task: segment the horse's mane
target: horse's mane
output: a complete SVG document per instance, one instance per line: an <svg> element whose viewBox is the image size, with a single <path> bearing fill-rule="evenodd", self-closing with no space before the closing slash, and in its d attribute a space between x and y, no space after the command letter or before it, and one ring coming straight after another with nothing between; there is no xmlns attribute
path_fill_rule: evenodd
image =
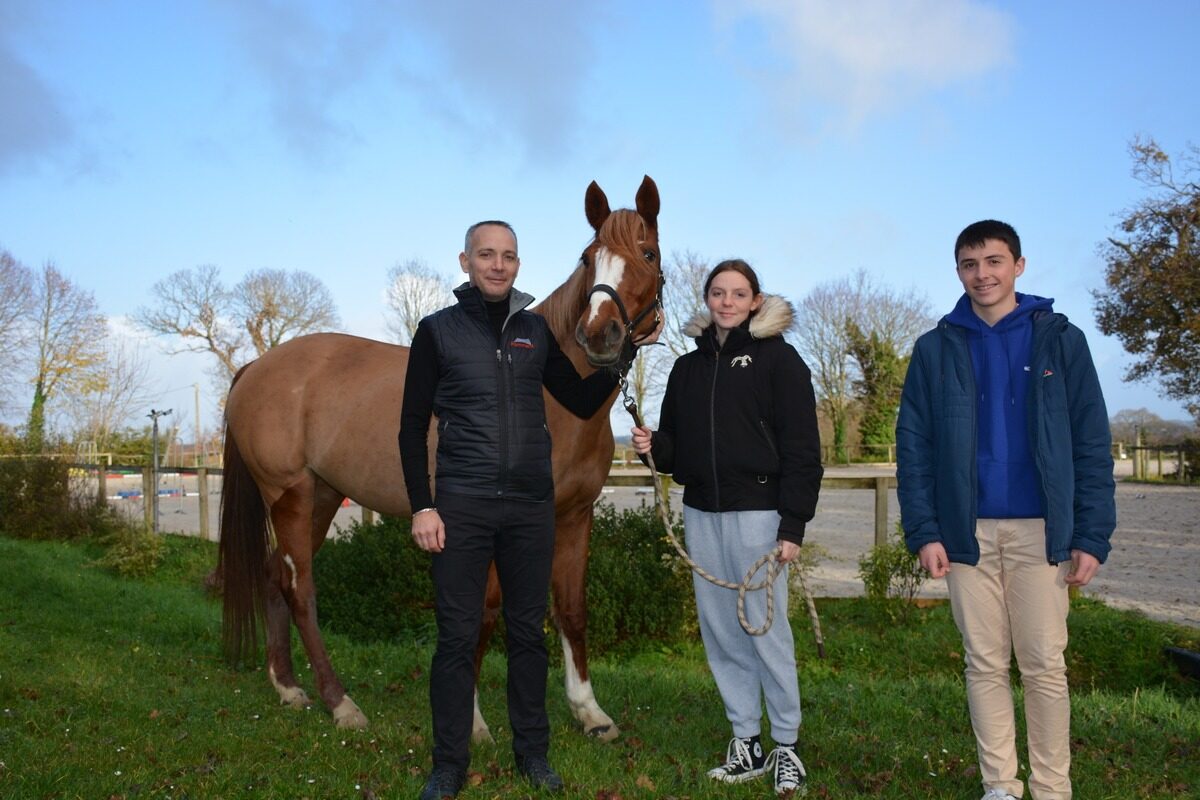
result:
<svg viewBox="0 0 1200 800"><path fill-rule="evenodd" d="M535 310L546 319L551 331L564 349L575 341L573 332L587 300L587 291L594 268L594 258L587 266L582 261L564 283L550 294ZM641 245L649 236L645 221L637 212L629 209L618 209L609 215L586 250L596 245L638 254L642 249ZM634 265L643 263L639 257Z"/></svg>
<svg viewBox="0 0 1200 800"><path fill-rule="evenodd" d="M564 350L574 341L573 330L582 311L589 281L587 279L590 269L581 262L564 283L556 289L542 302L533 309L545 318L552 333Z"/></svg>

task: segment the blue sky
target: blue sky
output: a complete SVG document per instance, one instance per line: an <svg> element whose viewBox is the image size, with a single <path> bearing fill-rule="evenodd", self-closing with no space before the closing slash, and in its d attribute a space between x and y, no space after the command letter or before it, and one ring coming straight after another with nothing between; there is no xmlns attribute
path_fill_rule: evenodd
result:
<svg viewBox="0 0 1200 800"><path fill-rule="evenodd" d="M862 269L898 288L917 286L943 314L959 296L951 249L959 229L980 217L1006 219L1020 230L1028 263L1017 289L1047 296L1088 334L1111 411L1144 406L1169 419L1188 415L1155 386L1120 381L1129 358L1095 330L1089 291L1102 283L1098 246L1145 191L1130 177L1129 141L1151 135L1172 155L1199 137L1195 44L1200 28L1200 4L1193 2L980 2L965 0L714 0L710 2L276 2L261 0L63 2L3 0L0 17L0 246L34 268L48 259L95 296L115 324L150 300L149 285L179 269L215 263L229 285L254 268L284 268L310 271L330 286L347 331L383 339L385 275L392 264L416 257L456 278L462 231L472 221L500 216L516 225L523 263L519 286L542 297L568 275L590 233L582 208L586 184L597 179L615 206L629 206L643 173L657 180L662 198L660 229L664 252L690 250L710 259L740 255L760 269L766 289L799 300L817 283ZM156 358L159 405L190 409L200 357Z"/></svg>

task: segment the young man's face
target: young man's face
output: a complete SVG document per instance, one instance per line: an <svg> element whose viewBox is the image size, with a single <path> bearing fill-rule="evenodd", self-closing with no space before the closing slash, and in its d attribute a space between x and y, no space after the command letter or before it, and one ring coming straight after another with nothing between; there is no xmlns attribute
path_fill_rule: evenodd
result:
<svg viewBox="0 0 1200 800"><path fill-rule="evenodd" d="M471 283L478 288L485 299L492 302L503 300L509 293L515 281L520 265L515 238L507 228L497 225L485 225L476 229L472 235L470 252L461 253L459 257L462 270L468 275Z"/></svg>
<svg viewBox="0 0 1200 800"><path fill-rule="evenodd" d="M1015 259L1006 242L996 239L987 239L980 247L962 247L957 253L957 274L977 316L992 325L1016 308L1015 279L1024 272L1025 258Z"/></svg>

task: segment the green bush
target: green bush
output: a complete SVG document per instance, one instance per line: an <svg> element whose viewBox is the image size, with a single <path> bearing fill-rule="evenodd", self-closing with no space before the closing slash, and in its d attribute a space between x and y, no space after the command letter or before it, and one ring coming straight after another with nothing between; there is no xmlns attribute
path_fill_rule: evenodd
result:
<svg viewBox="0 0 1200 800"><path fill-rule="evenodd" d="M669 641L696 633L696 621L689 571L676 557L652 508L618 512L608 503L597 507L591 542L587 581L589 646L595 653L649 640ZM435 636L432 583L429 572L430 557L411 542L410 521L387 517L373 525L356 524L323 546L313 561L321 625L360 641L381 641L406 636L428 641Z"/></svg>
<svg viewBox="0 0 1200 800"><path fill-rule="evenodd" d="M904 542L901 525L898 521L892 535L885 544L873 546L870 552L859 559L859 576L863 580L867 598L886 607L891 615L898 609L901 617L906 617L916 595L927 576L916 555L909 552Z"/></svg>
<svg viewBox="0 0 1200 800"><path fill-rule="evenodd" d="M98 541L107 548L105 554L94 563L100 566L109 568L127 577L145 577L154 573L162 562L165 552L163 537L148 530L142 525L119 521L113 518L114 527L111 531L98 537Z"/></svg>
<svg viewBox="0 0 1200 800"><path fill-rule="evenodd" d="M698 629L690 571L675 553L653 506L617 512L611 504L603 502L597 505L591 537L587 581L589 647L593 653L641 646L648 640L671 642L685 636L694 636ZM677 537L683 541L682 521L672 520Z"/></svg>
<svg viewBox="0 0 1200 800"><path fill-rule="evenodd" d="M50 539L67 540L110 529L111 521L106 507L98 502L93 494L73 490L70 466L60 461L44 458L0 459L0 531L13 538L46 540Z"/></svg>
<svg viewBox="0 0 1200 800"><path fill-rule="evenodd" d="M314 574L317 590L319 616L322 625L360 641L388 641L401 635L426 640L433 635L434 626L432 581L430 575L430 556L412 543L410 520L386 517L371 526L355 522L335 539L328 539L314 558Z"/></svg>

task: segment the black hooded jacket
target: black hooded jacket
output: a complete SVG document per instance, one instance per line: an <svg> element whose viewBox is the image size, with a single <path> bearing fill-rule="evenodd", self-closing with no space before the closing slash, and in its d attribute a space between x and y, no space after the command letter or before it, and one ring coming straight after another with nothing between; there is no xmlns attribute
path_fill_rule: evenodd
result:
<svg viewBox="0 0 1200 800"><path fill-rule="evenodd" d="M781 338L792 322L792 309L784 299L768 295L758 313L730 333L721 347L706 314L694 319L686 331L695 337L698 349L679 358L671 371L663 401L659 429L654 432L651 451L657 468L685 486L684 504L699 510L712 512L775 509L782 515L778 538L800 544L807 523L814 516L823 470L810 370L793 347Z"/></svg>

